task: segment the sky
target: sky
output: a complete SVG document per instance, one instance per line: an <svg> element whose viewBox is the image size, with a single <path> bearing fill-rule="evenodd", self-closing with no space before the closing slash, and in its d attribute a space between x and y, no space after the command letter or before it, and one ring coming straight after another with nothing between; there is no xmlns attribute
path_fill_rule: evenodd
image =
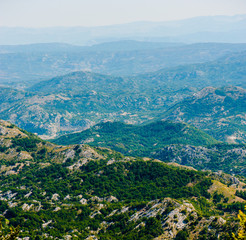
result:
<svg viewBox="0 0 246 240"><path fill-rule="evenodd" d="M164 21L177 20L200 16L229 15L246 14L246 0L0 0L0 26L21 27L43 27L66 26L98 26L119 24L140 21Z"/></svg>

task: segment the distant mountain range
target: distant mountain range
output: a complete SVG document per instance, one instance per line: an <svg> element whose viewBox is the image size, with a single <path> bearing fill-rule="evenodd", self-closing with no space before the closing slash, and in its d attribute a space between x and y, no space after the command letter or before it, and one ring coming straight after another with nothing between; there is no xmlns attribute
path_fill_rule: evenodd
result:
<svg viewBox="0 0 246 240"><path fill-rule="evenodd" d="M175 21L163 22L139 22L117 25L98 27L58 27L34 29L30 28L20 28L0 27L0 45L17 44L43 43L58 42L82 45L99 43L112 41L127 40L154 41L177 42L184 42L188 43L201 42L222 42L241 43L246 42L246 15L238 15L234 16L207 16Z"/></svg>
<svg viewBox="0 0 246 240"><path fill-rule="evenodd" d="M246 87L246 51L241 51L243 52L238 52L229 54L218 59L214 61L204 63L184 65L171 68L165 68L155 72L138 75L132 78L140 84L150 86L165 86L171 89L178 89L187 87L201 89L205 87L211 86L216 87L228 86L232 85L237 86Z"/></svg>
<svg viewBox="0 0 246 240"><path fill-rule="evenodd" d="M46 80L53 77L70 73L76 71L88 71L111 75L123 76L141 74L156 71L163 69L185 65L209 62L239 52L246 51L246 44L230 44L212 43L190 44L160 43L148 42L126 41L119 41L121 42L106 43L89 47L82 47L65 44L41 44L10 46L0 46L0 84L20 86L29 86L42 80Z"/></svg>
<svg viewBox="0 0 246 240"><path fill-rule="evenodd" d="M74 72L63 76L59 76L46 81L42 81L31 86L24 91L1 87L0 117L41 136L45 138L53 138L62 134L83 130L104 120L117 121L123 121L127 123L137 124L163 118L167 118L184 121L206 131L218 140L230 142L245 142L244 131L244 90L238 87L232 88L214 89L230 85L246 87L245 77L246 73L246 51L231 53L217 60L210 62L167 68L154 72L128 77L117 77L89 72ZM197 94L205 98L196 100L200 103L195 104L196 95L191 97L192 101L188 105L189 109L193 106L199 109L204 109L205 115L198 119L192 120L199 111L193 110L182 110L184 117L175 116L175 104L180 104L180 108L185 108L185 102L181 102L187 97L208 86L212 86L211 98L206 95L207 89ZM225 119L226 115L223 109L232 109L229 118ZM218 120L214 118L209 123L208 116L220 116ZM216 102L218 97L223 102ZM225 102L231 97L233 101ZM240 105L240 110L236 111ZM223 93L226 97L222 97Z"/></svg>

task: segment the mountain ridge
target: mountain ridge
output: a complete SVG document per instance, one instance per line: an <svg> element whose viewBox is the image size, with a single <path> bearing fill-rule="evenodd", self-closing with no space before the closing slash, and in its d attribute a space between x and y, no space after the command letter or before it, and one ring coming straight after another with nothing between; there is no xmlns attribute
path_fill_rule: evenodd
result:
<svg viewBox="0 0 246 240"><path fill-rule="evenodd" d="M246 15L235 16L211 16L197 17L188 19L162 22L138 22L108 26L94 27L57 27L36 29L30 28L24 28L18 27L14 28L2 27L0 29L0 44L4 44L9 43L14 44L38 42L63 42L82 45L85 44L89 44L95 42L99 43L111 40L129 39L134 40L143 40L147 39L167 41L176 41L197 42L197 39L192 38L192 34L198 32L207 32L207 36L204 36L199 40L203 42L215 41L220 38L221 33L213 36L214 31L219 31L229 33L228 35L221 39L224 42L245 42L245 34L241 31L245 29L245 23ZM237 30L234 36L230 36L230 30ZM24 33L26 41L20 41L23 37ZM182 38L183 35L191 35L190 37ZM12 38L10 38L10 34L12 34Z"/></svg>
<svg viewBox="0 0 246 240"><path fill-rule="evenodd" d="M38 48L32 45L22 47L27 48L25 52L18 50L21 46L17 46L12 48L9 53L2 49L3 53L0 53L1 77L1 83L13 85L21 82L23 87L31 85L39 81L44 80L61 75L67 74L74 71L90 71L108 75L127 76L157 71L163 68L168 68L183 65L199 63L204 63L210 61L214 61L218 58L234 52L238 52L246 50L246 44L234 44L206 43L182 45L152 49L145 49L146 44L150 45L150 43L138 42L132 50L127 50L124 42L112 43L113 46L109 48L110 43L102 45L97 45L89 47L68 46L68 50L59 50L59 45L50 47L45 44L41 44ZM122 51L116 50L122 48L126 51ZM128 44L131 48L133 44ZM139 50L136 47L140 45ZM153 44L154 46L159 44Z"/></svg>
<svg viewBox="0 0 246 240"><path fill-rule="evenodd" d="M50 138L73 131L83 130L101 121L107 120L114 121L121 121L138 124L156 119L168 117L165 112L171 107L204 87L210 86L219 88L223 86L234 85L238 87L246 87L245 77L246 61L246 52L240 52L227 55L219 60L207 63L191 65L165 69L157 72L147 74L128 77L116 77L108 75L86 72L76 72L61 76L36 84L24 91L13 90L1 88L2 97L0 117L10 121L27 130L42 135L45 139ZM243 116L236 119L234 115L235 121L230 123L234 130L243 128ZM240 138L243 140L243 134L237 133ZM223 141L227 139L214 136ZM228 137L233 135L233 133L228 133ZM233 106L238 108L235 104L236 99ZM224 132L221 136L225 136Z"/></svg>

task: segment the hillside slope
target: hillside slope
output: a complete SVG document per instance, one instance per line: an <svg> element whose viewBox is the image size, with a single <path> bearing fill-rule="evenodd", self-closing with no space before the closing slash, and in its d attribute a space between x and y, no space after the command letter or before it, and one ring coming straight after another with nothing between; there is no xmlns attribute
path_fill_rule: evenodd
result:
<svg viewBox="0 0 246 240"><path fill-rule="evenodd" d="M87 143L92 146L108 147L124 154L136 156L151 156L153 152L169 144L188 144L196 146L216 143L217 141L203 132L189 125L181 123L173 123L169 121L160 121L141 126L126 124L118 122L111 122L101 123L81 132L62 136L57 139L53 140L54 143L66 145L71 144Z"/></svg>
<svg viewBox="0 0 246 240"><path fill-rule="evenodd" d="M20 225L21 229L20 237L62 239L60 238L101 239L119 239L119 234L124 239L153 239L157 237L161 239L173 239L179 231L184 231L191 239L195 239L199 236L205 236L209 239L213 239L219 233L227 240L230 236L230 231L236 231L237 226L233 219L232 211L242 209L244 205L244 200L235 196L236 189L241 191L245 184L238 181L237 185L231 185L232 177L222 174L221 176L188 169L181 166L176 167L148 159L141 159L131 158L105 148L93 148L84 145L58 146L41 140L32 134L24 131L7 122L0 120L0 138L1 150L0 161L1 165L0 188L0 206L4 220L6 219L14 226ZM220 186L224 191L216 190ZM210 232L205 231L209 226Z"/></svg>
<svg viewBox="0 0 246 240"><path fill-rule="evenodd" d="M172 107L163 115L163 119L170 119L176 121L182 121L193 125L205 131L212 136L219 140L231 143L246 143L246 90L239 87L232 87L216 88L208 87Z"/></svg>
<svg viewBox="0 0 246 240"><path fill-rule="evenodd" d="M168 121L161 121L141 126L129 125L117 122L108 122L99 124L79 133L65 135L53 140L54 143L66 145L84 143L94 146L108 147L127 155L136 156L144 156L154 158L166 162L172 162L193 167L200 170L211 170L216 172L221 170L229 174L236 175L246 176L246 144L229 144L216 141L215 139L201 131L189 125L182 123L175 123Z"/></svg>
<svg viewBox="0 0 246 240"><path fill-rule="evenodd" d="M154 157L161 160L165 162L172 162L184 165L193 167L200 170L210 170L218 172L222 171L228 173L228 174L244 176L246 177L246 144L227 144L221 143L207 146L176 145L172 145L166 146L153 154L153 158Z"/></svg>

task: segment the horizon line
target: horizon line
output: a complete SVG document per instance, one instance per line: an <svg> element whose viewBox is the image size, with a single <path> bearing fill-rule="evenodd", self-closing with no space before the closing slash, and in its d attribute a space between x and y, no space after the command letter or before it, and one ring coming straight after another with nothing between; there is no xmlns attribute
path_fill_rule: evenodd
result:
<svg viewBox="0 0 246 240"><path fill-rule="evenodd" d="M54 28L98 28L105 27L118 26L131 24L144 23L166 23L183 21L192 19L201 18L223 17L237 17L244 16L246 19L246 13L242 14L224 15L204 15L191 17L173 20L160 21L144 20L135 21L129 22L118 23L112 24L99 25L91 26L75 25L67 26L62 25L46 26L40 26L36 27L32 26L12 26L0 25L0 28L16 28L35 29Z"/></svg>

